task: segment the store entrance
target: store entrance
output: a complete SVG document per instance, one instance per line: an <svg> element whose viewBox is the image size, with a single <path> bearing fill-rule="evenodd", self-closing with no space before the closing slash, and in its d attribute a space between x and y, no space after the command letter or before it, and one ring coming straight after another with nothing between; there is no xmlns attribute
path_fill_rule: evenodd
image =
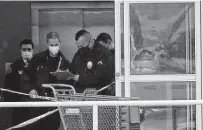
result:
<svg viewBox="0 0 203 130"><path fill-rule="evenodd" d="M115 38L117 47L116 48L117 53L116 56L116 81L117 95L128 97L138 97L142 100L193 100L197 99L197 88L195 80L196 72L197 67L195 63L196 56L195 43L195 3L138 3L130 1L132 2L116 2L115 5L116 10L115 14L116 30ZM154 106L150 108L141 108L141 111L144 111L144 116L141 122L141 130L173 130L184 129L191 130L195 128L196 124L195 117L196 119L196 107L194 106L175 107L169 106L162 108Z"/></svg>

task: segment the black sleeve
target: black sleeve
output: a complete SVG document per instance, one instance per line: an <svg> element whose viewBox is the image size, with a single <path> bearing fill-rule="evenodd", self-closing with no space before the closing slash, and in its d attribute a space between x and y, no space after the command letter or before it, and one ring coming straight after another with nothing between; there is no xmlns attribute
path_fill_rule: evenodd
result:
<svg viewBox="0 0 203 130"><path fill-rule="evenodd" d="M79 81L77 81L81 84L88 85L105 84L107 83L112 76L113 72L112 73L113 69L112 70L113 55L111 53L107 53L105 54L101 57L100 61L98 61L96 68L93 74L94 75L89 76L82 74L80 74L79 79Z"/></svg>
<svg viewBox="0 0 203 130"><path fill-rule="evenodd" d="M12 75L9 73L5 75L4 86L5 89L10 89L11 91L11 89L12 83L11 85L12 81L11 83ZM13 94L12 94L8 92L3 92L4 100L6 102L10 102L14 101L14 97Z"/></svg>
<svg viewBox="0 0 203 130"><path fill-rule="evenodd" d="M20 86L19 85L20 80L18 75L17 77L17 70L15 70L15 67L12 67L16 65L12 64L11 64L10 68L9 66L10 72L6 73L4 81L4 88L7 89L17 91L19 91L19 88L16 88ZM9 102L14 102L18 100L18 96L19 95L15 94L9 92L5 92L3 93L4 99L4 101Z"/></svg>

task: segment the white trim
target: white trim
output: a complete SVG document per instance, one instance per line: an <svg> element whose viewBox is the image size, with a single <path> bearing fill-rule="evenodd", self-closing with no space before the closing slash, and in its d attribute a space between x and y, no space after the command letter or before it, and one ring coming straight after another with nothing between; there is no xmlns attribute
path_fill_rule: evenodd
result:
<svg viewBox="0 0 203 130"><path fill-rule="evenodd" d="M122 75L116 78L118 79L122 82L124 82L125 78L124 75Z"/></svg>
<svg viewBox="0 0 203 130"><path fill-rule="evenodd" d="M195 83L196 79L196 74L177 74L171 75L173 74L166 75L162 74L164 75L132 75L128 77L129 81L132 82L157 82L172 81L176 82L177 81L194 81ZM124 76L120 76L119 79L120 80L124 82L125 80L124 81L125 77Z"/></svg>
<svg viewBox="0 0 203 130"><path fill-rule="evenodd" d="M172 106L179 106L196 105L203 105L203 100L151 100L139 101L141 100L131 101L128 100L124 101L123 100L121 101L84 101L76 101L58 102L21 102L1 102L0 104L0 108L7 107L54 107L61 106L61 107L79 106L83 107L84 106L92 106L96 105L101 106L140 106L144 107L151 106L159 107ZM200 126L196 127L199 128L199 127Z"/></svg>
<svg viewBox="0 0 203 130"><path fill-rule="evenodd" d="M113 9L114 7L114 2L112 1L101 1L103 2L95 1L69 1L71 0L67 1L67 0L65 1L61 0L63 1L47 1L39 2L35 1L31 3L31 9L84 9L82 8L89 9L96 9L94 8L103 9ZM95 6L98 2L100 3L99 6ZM54 2L54 4L52 3Z"/></svg>
<svg viewBox="0 0 203 130"><path fill-rule="evenodd" d="M98 122L98 105L93 105L93 130L98 130L98 125L99 127Z"/></svg>
<svg viewBox="0 0 203 130"><path fill-rule="evenodd" d="M203 56L202 58L203 54L203 50L202 52L203 48L202 44L203 40L203 16L202 18L203 10L203 1L201 1L201 3L200 8L201 6L200 18L201 22L200 20L201 24L200 22L201 26L201 28L200 32L201 34L200 41L201 55L202 59L201 57L202 63L201 61L201 66L203 69ZM202 118L203 117L203 105L201 109L202 113L201 111L201 116ZM203 70L201 68L201 76L203 74ZM201 78L202 82L203 80L203 75ZM202 94L203 94L203 90L202 88L201 93ZM201 94L201 100L202 98L203 100L203 96ZM203 129L203 122L201 125ZM201 118L201 119L202 121L203 119Z"/></svg>
<svg viewBox="0 0 203 130"><path fill-rule="evenodd" d="M172 82L179 81L196 81L196 77L195 74L189 74L181 75L183 74L179 74L175 75L132 75L127 79L131 82L161 82L174 81Z"/></svg>
<svg viewBox="0 0 203 130"><path fill-rule="evenodd" d="M200 2L195 2L195 59L196 67L195 65L196 73L196 100L200 100L202 99L201 95L202 89L201 90L202 84L201 79L202 81L201 74L201 48L200 37L201 39L200 34L201 36L200 29L201 26L200 25L201 20L200 22ZM201 107L202 106L198 105L196 107L196 127L198 130L202 130L202 115L201 117L202 113Z"/></svg>
<svg viewBox="0 0 203 130"><path fill-rule="evenodd" d="M104 2L102 1L107 2L112 2L115 0L60 0L59 3L60 1L69 2L67 1L72 2L79 1L86 2L90 2L88 1L93 2ZM34 2L37 1L42 2L46 1L44 2L50 2L51 1L56 2L56 0L42 0L44 1L40 0L34 0ZM20 1L18 0L1 0L4 1ZM20 0L23 1L28 1L33 2L33 0Z"/></svg>
<svg viewBox="0 0 203 130"><path fill-rule="evenodd" d="M125 70L125 80L124 78L125 82L125 97L130 97L130 92L131 92L130 90L131 86L130 88L130 83L128 79L129 79L130 75L130 16L129 3L130 2L126 1L124 3L124 43L125 41L124 46L124 54Z"/></svg>
<svg viewBox="0 0 203 130"><path fill-rule="evenodd" d="M115 87L116 85L115 91L115 95L118 96L122 96L121 82L120 80L116 80Z"/></svg>
<svg viewBox="0 0 203 130"><path fill-rule="evenodd" d="M120 3L119 1L115 1L114 5L115 3L114 9L115 7L115 14L114 12L115 16L115 51L116 49L115 54L115 74L116 86L115 90L116 92L116 96L121 96L121 82L120 78L121 74L121 25L120 18L121 20L120 11Z"/></svg>
<svg viewBox="0 0 203 130"><path fill-rule="evenodd" d="M172 83L170 82L166 82L166 90L165 88L166 96L166 100L172 100ZM172 124L172 120L166 120L166 130L170 130L170 124ZM167 111L166 114L167 117L173 117L173 112L171 111ZM169 109L172 109L172 107L170 106L166 107Z"/></svg>
<svg viewBox="0 0 203 130"><path fill-rule="evenodd" d="M185 37L186 43L186 74L188 74L192 72L192 47L191 42L192 44L191 37L191 27L192 21L191 23L192 18L191 20L191 15L193 15L190 10L187 11L189 12L184 15L186 15L185 18L185 23L186 31L185 29L186 35L186 39ZM187 106L187 112L186 116L187 122L187 130L190 130L190 128L192 125L193 119L191 115L192 115L192 108L191 106ZM189 82L186 82L186 99L189 100L192 95L190 95L192 90L193 89L189 86L193 83ZM185 11L188 7L188 6L186 3L185 7ZM189 38L191 39L188 39Z"/></svg>
<svg viewBox="0 0 203 130"><path fill-rule="evenodd" d="M201 0L163 0L165 1L161 0L128 0L130 4L131 3L187 3L185 2L190 3L199 1Z"/></svg>

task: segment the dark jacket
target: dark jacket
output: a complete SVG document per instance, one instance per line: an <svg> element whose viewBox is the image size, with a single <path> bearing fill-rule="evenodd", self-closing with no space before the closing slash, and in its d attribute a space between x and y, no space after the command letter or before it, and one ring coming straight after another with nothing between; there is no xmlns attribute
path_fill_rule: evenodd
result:
<svg viewBox="0 0 203 130"><path fill-rule="evenodd" d="M99 43L95 43L93 48L92 48L90 52L89 52L85 55L81 55L79 51L77 51L73 58L71 65L72 67L71 71L72 70L74 74L79 74L79 78L78 82L75 83L75 86L76 92L81 93L87 88L94 88L99 89L103 87L109 83L111 79L112 75L112 58L113 58L112 54L108 49L104 47L100 44ZM88 63L93 65L88 67Z"/></svg>
<svg viewBox="0 0 203 130"><path fill-rule="evenodd" d="M19 59L15 60L10 66L6 75L5 76L4 86L7 90L8 89L20 92L28 93L30 88L29 88L30 86L25 85L29 83L29 79L27 74L25 70L27 67L27 66L24 62L22 58ZM12 102L22 101L22 100L24 96L16 94L8 93L6 92L4 95L4 101L10 102L14 101Z"/></svg>
<svg viewBox="0 0 203 130"><path fill-rule="evenodd" d="M115 83L111 85L111 86L104 90L100 93L98 94L104 95L108 95L115 96ZM111 50L112 56L113 54L112 63L112 75L111 79L109 83L110 84L113 82L115 82L115 54L114 50Z"/></svg>
<svg viewBox="0 0 203 130"><path fill-rule="evenodd" d="M66 81L57 80L57 78L51 75L50 72L53 72L57 70L59 63L60 59L61 61L61 63L59 69L62 70L66 70L70 68L70 63L68 59L66 59L64 55L60 52L59 52L57 57L54 58L49 56L49 51L47 50L42 52L41 52L35 55L30 62L30 64L27 70L30 79L30 83L34 85L31 89L35 89L40 95L44 95L45 88L44 90L41 85L45 83L61 83L72 84L72 82Z"/></svg>
<svg viewBox="0 0 203 130"><path fill-rule="evenodd" d="M115 80L115 51L113 50L111 50L112 56L113 54L112 62L112 66L113 72L111 80L111 82L114 82Z"/></svg>
<svg viewBox="0 0 203 130"><path fill-rule="evenodd" d="M4 85L6 89L12 90L25 93L29 93L30 88L29 83L29 79L25 70L26 70L27 66L24 62L22 58L15 60L10 66L5 77ZM29 117L27 117L27 110L29 109L21 107L23 108L13 108L12 117L12 126L16 125L25 121L29 119ZM4 95L4 101L9 102L17 102L29 100L29 98L30 97L21 95L5 92ZM20 129L18 130L24 130L24 128Z"/></svg>
<svg viewBox="0 0 203 130"><path fill-rule="evenodd" d="M30 89L35 89L38 93L39 95L44 96L53 96L52 90L43 88L41 85L45 83L58 83L71 84L71 82L67 81L56 80L58 79L50 74L50 72L52 72L56 71L59 65L59 61L61 61L61 63L59 69L62 70L66 70L70 68L70 63L64 56L61 52L59 52L57 57L51 57L49 56L49 52L47 49L46 51L39 53L34 56L30 62L30 64L27 70L29 78L30 78L30 84L34 85L32 86L34 87ZM34 123L29 126L28 127L29 130L39 130L43 128L45 125L47 130L56 130L59 128L60 124L60 117L58 112L55 113L45 118L38 121L39 122ZM29 111L29 116L30 118L38 116L56 108L30 108Z"/></svg>

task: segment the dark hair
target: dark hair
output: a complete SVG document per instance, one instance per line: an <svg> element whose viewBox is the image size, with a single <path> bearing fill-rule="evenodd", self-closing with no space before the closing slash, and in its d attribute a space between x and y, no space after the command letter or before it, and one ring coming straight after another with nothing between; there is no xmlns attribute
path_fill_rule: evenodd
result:
<svg viewBox="0 0 203 130"><path fill-rule="evenodd" d="M102 42L107 43L109 39L110 40L112 41L112 40L111 36L107 33L103 33L105 32L101 33L97 36L96 40L97 42L102 41Z"/></svg>
<svg viewBox="0 0 203 130"><path fill-rule="evenodd" d="M30 39L24 39L24 40L20 42L20 47L21 49L22 45L31 45L34 50L34 45L32 40Z"/></svg>
<svg viewBox="0 0 203 130"><path fill-rule="evenodd" d="M58 39L60 41L58 42L62 42L60 40L60 35L56 32L49 32L46 36L46 40L48 44L48 40L51 39Z"/></svg>
<svg viewBox="0 0 203 130"><path fill-rule="evenodd" d="M83 29L81 30L80 30L76 33L75 38L75 40L79 40L78 39L85 34L89 33L89 32Z"/></svg>

